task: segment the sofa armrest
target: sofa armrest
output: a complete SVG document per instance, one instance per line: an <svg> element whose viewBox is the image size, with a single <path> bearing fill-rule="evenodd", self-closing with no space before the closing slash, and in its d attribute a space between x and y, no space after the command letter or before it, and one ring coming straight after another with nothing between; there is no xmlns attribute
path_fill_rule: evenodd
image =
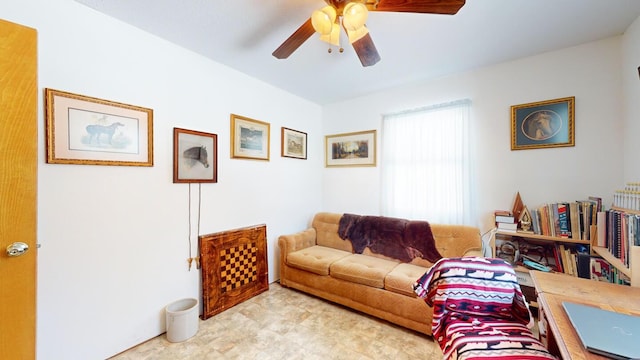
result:
<svg viewBox="0 0 640 360"><path fill-rule="evenodd" d="M286 235L281 235L278 240L278 244L283 255L309 247L316 245L316 231L314 228L310 228L303 231L294 234Z"/></svg>

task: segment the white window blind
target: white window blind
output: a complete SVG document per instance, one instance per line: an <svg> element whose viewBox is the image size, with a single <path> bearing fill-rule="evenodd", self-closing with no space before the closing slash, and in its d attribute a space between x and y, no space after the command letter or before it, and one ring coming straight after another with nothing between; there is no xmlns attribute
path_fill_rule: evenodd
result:
<svg viewBox="0 0 640 360"><path fill-rule="evenodd" d="M452 224L473 224L470 188L470 157L469 134L470 100L461 100L454 102L441 104L383 116L382 132L382 207L383 215L410 219L423 219L433 223Z"/></svg>

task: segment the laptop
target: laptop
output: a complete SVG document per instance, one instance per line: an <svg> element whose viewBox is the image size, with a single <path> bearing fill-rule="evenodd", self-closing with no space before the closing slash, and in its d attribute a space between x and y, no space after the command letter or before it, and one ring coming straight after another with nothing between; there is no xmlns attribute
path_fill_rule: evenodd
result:
<svg viewBox="0 0 640 360"><path fill-rule="evenodd" d="M590 306L568 302L563 302L562 304L584 347L591 352L614 359L628 360L629 359L640 359L640 316L636 316L614 312Z"/></svg>

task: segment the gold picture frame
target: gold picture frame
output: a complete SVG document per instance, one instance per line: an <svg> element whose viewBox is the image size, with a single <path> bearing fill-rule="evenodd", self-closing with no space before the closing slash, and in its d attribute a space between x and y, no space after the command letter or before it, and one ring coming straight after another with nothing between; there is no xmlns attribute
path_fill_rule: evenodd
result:
<svg viewBox="0 0 640 360"><path fill-rule="evenodd" d="M556 99L511 106L511 150L516 150L575 146L575 128L574 124L575 104L575 97L565 97Z"/></svg>
<svg viewBox="0 0 640 360"><path fill-rule="evenodd" d="M307 159L307 133L283 127L281 127L281 156L299 159Z"/></svg>
<svg viewBox="0 0 640 360"><path fill-rule="evenodd" d="M217 135L215 134L178 128L174 128L173 137L174 161L173 170L173 183L217 183L217 159L218 155L217 146Z"/></svg>
<svg viewBox="0 0 640 360"><path fill-rule="evenodd" d="M145 108L47 88L45 92L46 148L46 163L59 164L136 166L153 166L153 109Z"/></svg>
<svg viewBox="0 0 640 360"><path fill-rule="evenodd" d="M343 167L366 166L376 166L376 142L377 134L376 130L363 131L331 135L325 136L325 167Z"/></svg>
<svg viewBox="0 0 640 360"><path fill-rule="evenodd" d="M231 126L231 158L240 159L248 159L269 161L270 155L270 124L265 122L234 114L231 114L230 118Z"/></svg>

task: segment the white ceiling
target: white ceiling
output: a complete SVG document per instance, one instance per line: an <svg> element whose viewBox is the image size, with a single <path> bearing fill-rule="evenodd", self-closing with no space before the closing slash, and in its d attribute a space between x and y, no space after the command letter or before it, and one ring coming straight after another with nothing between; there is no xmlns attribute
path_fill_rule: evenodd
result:
<svg viewBox="0 0 640 360"><path fill-rule="evenodd" d="M344 52L327 52L328 46L314 35L287 59L277 60L271 53L308 18L312 11L325 5L323 0L75 0L83 4L268 83L321 105L351 98L387 88L433 78L622 34L640 14L640 0L469 0L456 15L371 12L367 24L382 60L374 66L363 68L349 43L343 38Z"/></svg>

